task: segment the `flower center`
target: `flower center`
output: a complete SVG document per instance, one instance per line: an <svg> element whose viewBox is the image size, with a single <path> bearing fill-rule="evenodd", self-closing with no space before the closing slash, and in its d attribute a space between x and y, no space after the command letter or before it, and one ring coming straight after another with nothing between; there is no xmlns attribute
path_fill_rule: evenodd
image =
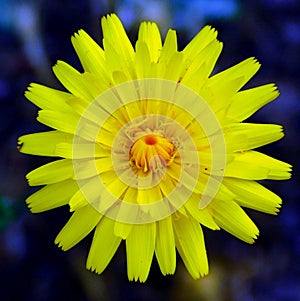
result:
<svg viewBox="0 0 300 301"><path fill-rule="evenodd" d="M142 137L136 140L132 146L129 153L129 162L132 168L137 171L142 171L145 173L152 172L156 172L168 166L172 163L174 158L176 154L176 149L173 143L165 137L153 134L149 134Z"/></svg>

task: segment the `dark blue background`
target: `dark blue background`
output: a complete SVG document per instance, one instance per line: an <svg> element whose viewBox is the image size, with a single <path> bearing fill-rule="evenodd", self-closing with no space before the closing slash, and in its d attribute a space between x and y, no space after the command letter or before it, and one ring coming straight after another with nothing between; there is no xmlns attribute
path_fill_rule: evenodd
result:
<svg viewBox="0 0 300 301"><path fill-rule="evenodd" d="M1 143L0 174L0 300L40 300L41 301L64 300L118 300L133 301L137 300L266 301L290 301L300 300L300 223L298 166L299 162L300 92L300 5L298 0L282 0L236 1L232 0L174 1L144 1L64 0L16 1L0 0L1 11L0 24L0 139ZM25 198L34 191L26 185L24 174L46 162L45 158L21 155L16 150L17 136L47 129L35 120L37 109L24 98L23 94L29 83L33 81L60 88L52 73L51 68L59 58L80 69L80 65L70 41L71 35L81 27L100 43L101 39L100 17L110 12L117 12L123 21L131 40L135 42L139 22L146 19L155 20L164 34L169 27L177 29L180 49L207 23L219 30L219 39L224 42L224 49L216 67L217 72L254 55L262 64L262 68L247 87L273 82L279 86L281 96L253 116L249 121L283 124L286 134L284 139L261 149L266 153L294 165L294 176L292 180L281 182L269 181L263 182L283 198L283 207L278 217L247 210L262 232L255 245L248 245L222 231L215 232L205 229L206 244L210 263L210 273L208 277L195 281L190 278L179 260L175 276L162 277L155 259L146 284L128 283L126 273L125 250L122 246L105 272L99 276L85 270L85 261L91 239L91 235L67 253L59 250L53 243L55 236L69 217L68 208L63 208L37 215L31 214L24 203Z"/></svg>

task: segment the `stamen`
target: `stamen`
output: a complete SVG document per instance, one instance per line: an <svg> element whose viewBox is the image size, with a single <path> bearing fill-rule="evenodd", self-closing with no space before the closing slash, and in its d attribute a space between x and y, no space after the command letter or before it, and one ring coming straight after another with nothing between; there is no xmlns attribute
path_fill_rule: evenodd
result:
<svg viewBox="0 0 300 301"><path fill-rule="evenodd" d="M152 172L156 172L168 166L172 163L174 158L176 154L176 149L173 143L165 137L154 134L150 134L145 136L144 136L135 141L130 150L129 155L129 163L133 169L141 170L145 173Z"/></svg>

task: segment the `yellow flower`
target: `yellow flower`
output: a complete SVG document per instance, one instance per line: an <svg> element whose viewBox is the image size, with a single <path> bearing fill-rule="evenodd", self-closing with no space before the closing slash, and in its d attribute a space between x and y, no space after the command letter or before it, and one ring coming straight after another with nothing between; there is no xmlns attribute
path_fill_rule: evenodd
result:
<svg viewBox="0 0 300 301"><path fill-rule="evenodd" d="M176 266L176 248L192 278L198 278L209 273L202 226L215 230L222 228L245 242L252 243L260 232L241 207L245 207L276 215L282 199L255 181L265 179L281 180L290 178L290 165L253 150L283 137L282 127L278 125L243 123L245 119L278 96L279 92L273 83L246 90L240 90L259 69L260 65L254 58L250 58L216 75L211 74L223 46L217 39L217 32L209 26L204 27L182 51L178 51L175 30L169 30L163 44L156 23L142 22L134 50L118 17L113 14L102 18L103 38L103 49L93 41L87 33L81 30L72 38L72 42L84 69L83 74L60 60L53 68L55 75L69 92L65 92L32 83L25 95L28 99L39 107L38 121L54 129L48 132L25 135L19 138L19 150L24 153L62 158L31 171L26 177L31 186L46 185L27 199L31 212L40 212L69 204L73 215L54 241L64 250L68 250L95 229L94 236L87 261L87 268L99 273L105 269L122 241L126 243L128 279L144 282L148 276L154 252L163 275L174 274Z"/></svg>

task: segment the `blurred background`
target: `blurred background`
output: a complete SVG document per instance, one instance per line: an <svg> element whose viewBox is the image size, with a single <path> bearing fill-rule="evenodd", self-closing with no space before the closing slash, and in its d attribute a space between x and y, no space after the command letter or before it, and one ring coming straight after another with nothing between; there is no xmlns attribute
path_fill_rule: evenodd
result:
<svg viewBox="0 0 300 301"><path fill-rule="evenodd" d="M56 300L106 301L171 300L226 301L293 301L300 300L300 217L298 164L299 166L300 89L300 2L296 0L198 0L165 0L127 0L123 1L95 0L38 0L34 1L0 0L1 11L0 16L0 137L1 141L0 176L0 300L13 300L49 301ZM124 246L120 248L105 272L100 276L85 270L85 262L91 240L91 236L66 253L58 249L52 241L70 216L67 207L39 214L31 214L23 201L35 190L28 187L24 177L27 172L45 163L47 159L19 154L16 149L17 136L47 129L36 121L37 108L24 98L23 94L30 82L36 82L61 89L50 68L59 58L82 70L70 41L71 35L83 27L97 42L101 43L100 17L110 12L116 12L122 20L131 40L136 40L139 21L152 20L157 22L163 35L170 26L177 30L180 49L207 23L219 30L219 39L224 42L224 48L215 71L225 69L250 56L255 56L262 64L262 68L247 87L273 82L279 86L281 94L278 99L255 114L249 121L283 124L286 135L284 139L261 149L266 153L294 165L294 176L292 180L277 182L265 181L265 185L283 198L283 207L278 217L247 210L260 229L261 234L255 245L248 245L222 231L215 232L205 229L205 236L210 266L210 275L197 281L192 280L179 260L175 276L162 277L155 259L148 280L145 284L127 282Z"/></svg>

